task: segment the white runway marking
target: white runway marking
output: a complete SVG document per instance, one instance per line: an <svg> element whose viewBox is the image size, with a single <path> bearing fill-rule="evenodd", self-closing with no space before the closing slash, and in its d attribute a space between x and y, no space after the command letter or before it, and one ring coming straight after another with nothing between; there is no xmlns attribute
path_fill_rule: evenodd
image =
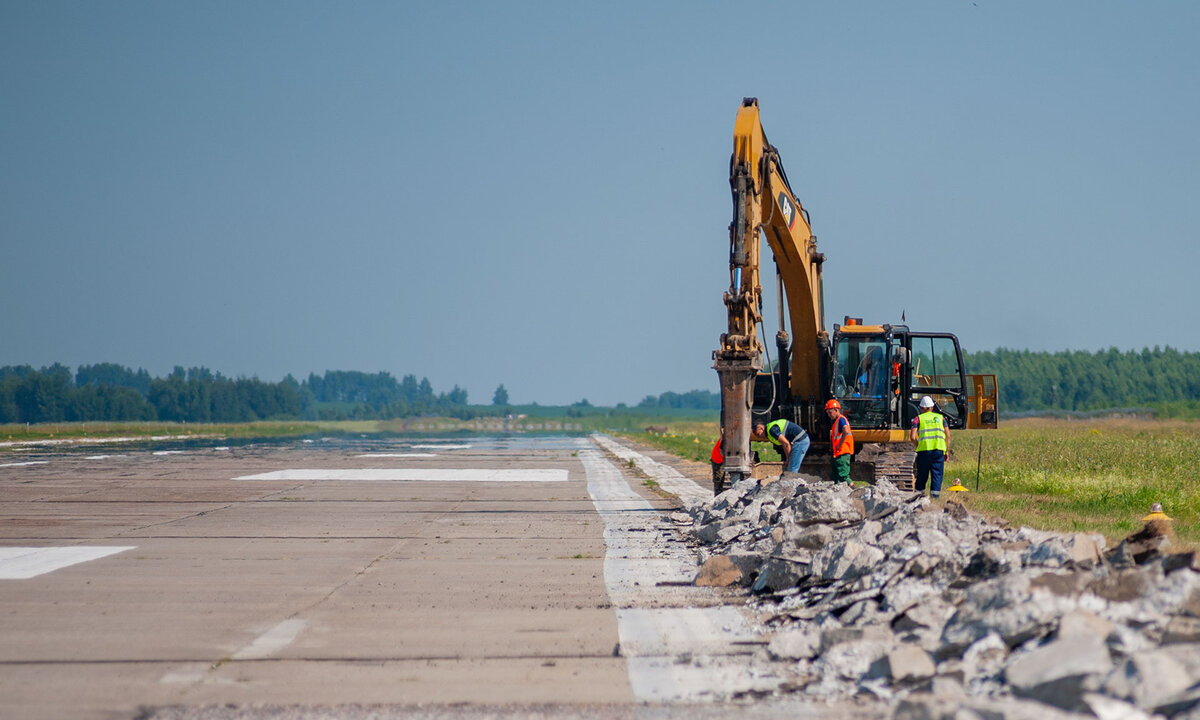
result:
<svg viewBox="0 0 1200 720"><path fill-rule="evenodd" d="M569 472L565 469L452 469L438 468L422 469L380 468L376 469L292 469L235 477L234 480L262 480L313 481L330 480L363 481L503 482L566 482Z"/></svg>
<svg viewBox="0 0 1200 720"><path fill-rule="evenodd" d="M696 572L696 557L683 545L666 543L652 506L631 488L618 469L593 448L578 453L587 474L589 494L605 523L605 583L617 617L621 655L627 658L629 682L636 701L644 702L697 701L712 700L769 685L752 670L735 643L755 639L754 631L737 607L662 607L679 599L669 596L671 585L690 584ZM698 500L704 489L675 472L672 480L684 494ZM621 446L623 460L626 454L640 463L650 460Z"/></svg>
<svg viewBox="0 0 1200 720"><path fill-rule="evenodd" d="M457 449L468 449L473 446L469 444L415 444L411 446L414 449L446 450Z"/></svg>
<svg viewBox="0 0 1200 720"><path fill-rule="evenodd" d="M136 546L75 546L71 547L0 547L0 579L27 579L72 565L97 559L135 548Z"/></svg>
<svg viewBox="0 0 1200 720"><path fill-rule="evenodd" d="M620 444L607 435L592 435L593 440L625 462L629 462L655 479L663 490L676 496L689 508L700 506L711 500L713 496L710 488L706 488L685 477L671 467L657 462Z"/></svg>
<svg viewBox="0 0 1200 720"><path fill-rule="evenodd" d="M0 464L0 467L8 467L27 466L41 464L45 464L49 461L28 461L24 462L20 462L6 463Z"/></svg>
<svg viewBox="0 0 1200 720"><path fill-rule="evenodd" d="M306 621L296 618L285 620L259 636L249 645L240 650L232 656L235 660L258 659L269 657L293 642L306 625Z"/></svg>
<svg viewBox="0 0 1200 720"><path fill-rule="evenodd" d="M428 458L437 457L437 454L433 453L366 453L355 456L364 458L379 457L415 458Z"/></svg>

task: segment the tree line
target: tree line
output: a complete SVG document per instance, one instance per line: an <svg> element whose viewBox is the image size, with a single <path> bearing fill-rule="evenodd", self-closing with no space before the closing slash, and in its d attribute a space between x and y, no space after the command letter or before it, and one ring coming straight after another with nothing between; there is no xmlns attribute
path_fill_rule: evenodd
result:
<svg viewBox="0 0 1200 720"><path fill-rule="evenodd" d="M642 409L684 409L721 411L721 399L719 393L702 390L693 390L685 393L665 392L658 396L648 395L636 406Z"/></svg>
<svg viewBox="0 0 1200 720"><path fill-rule="evenodd" d="M1048 411L1056 410L1078 412L1116 408L1140 408L1173 404L1193 404L1200 400L1200 353L1179 351L1170 347L1156 348L1137 351L1122 351L1115 348L1096 352L1079 351L1043 352L1004 349L964 354L964 363L968 373L996 374L1001 413Z"/></svg>
<svg viewBox="0 0 1200 720"><path fill-rule="evenodd" d="M229 378L203 367L187 369L177 365L167 376L154 378L144 369L135 370L112 363L81 366L75 371L58 363L37 370L28 365L0 367L0 423L107 421L238 422L274 419L383 419L434 414L468 419L482 412L468 405L467 392L456 385L450 392L436 393L427 377L419 381L412 374L398 381L388 372L329 371L298 381L290 375L276 383L246 377Z"/></svg>
<svg viewBox="0 0 1200 720"><path fill-rule="evenodd" d="M0 367L0 423L109 421L239 422L273 419L382 419L434 415L467 418L512 412L504 385L497 387L490 406L469 405L467 391L455 385L449 392L436 392L428 379L407 375L398 380L387 372L330 371L298 381L290 375L275 384L254 378L230 378L202 367L188 369L178 366L164 378L109 362L78 367L77 371L58 363L37 369L28 365ZM967 371L997 375L1001 413L1056 411L1083 412L1113 408L1151 407L1200 412L1200 353L1158 347L1136 351L1065 351L1053 353L1003 349L963 354ZM636 410L720 410L720 394L706 390L649 395L636 405ZM585 399L567 408L570 414L582 414L594 409Z"/></svg>

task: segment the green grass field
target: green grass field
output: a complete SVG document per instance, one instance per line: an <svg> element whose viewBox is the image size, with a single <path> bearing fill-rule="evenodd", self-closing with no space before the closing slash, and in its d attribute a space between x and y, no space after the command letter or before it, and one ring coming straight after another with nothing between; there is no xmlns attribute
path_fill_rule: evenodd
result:
<svg viewBox="0 0 1200 720"><path fill-rule="evenodd" d="M1177 547L1193 549L1200 545L1200 422L1175 420L1096 419L1086 420L1021 419L1003 422L1000 430L955 432L952 439L953 457L946 467L946 487L957 476L971 492L952 494L977 512L1038 529L1104 533L1111 545L1138 528L1153 503L1160 502L1173 521ZM687 459L706 463L718 431L716 423L673 423L666 434L642 433L630 436ZM762 456L775 459L769 451Z"/></svg>
<svg viewBox="0 0 1200 720"><path fill-rule="evenodd" d="M1025 419L1009 421L996 431L967 431L954 434L954 457L945 470L949 480L958 477L974 492L978 465L979 492L965 493L968 505L978 511L999 516L1012 523L1044 529L1101 532L1113 543L1138 528L1153 503L1160 502L1173 521L1178 546L1193 548L1200 545L1200 486L1197 482L1200 457L1200 422L1169 420L1100 419L1084 421Z"/></svg>

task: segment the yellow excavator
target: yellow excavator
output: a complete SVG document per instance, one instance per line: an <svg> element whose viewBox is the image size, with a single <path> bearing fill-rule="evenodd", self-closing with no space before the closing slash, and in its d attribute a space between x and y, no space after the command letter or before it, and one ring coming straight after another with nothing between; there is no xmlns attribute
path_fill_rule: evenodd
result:
<svg viewBox="0 0 1200 720"><path fill-rule="evenodd" d="M848 315L830 334L826 327L821 274L825 256L818 251L807 213L791 189L777 149L770 144L761 125L757 98L745 98L737 114L730 168L733 215L729 230L730 287L724 294L729 326L712 358L721 383L721 446L723 461L713 483L732 483L755 474L750 435L754 424L785 418L805 428L812 442L801 471L826 477L830 460L829 421L824 411L826 401L837 398L852 427L856 445L851 479L870 481L886 476L902 487L911 487L914 453L907 434L922 395L932 397L950 428L996 428L998 419L995 375L966 375L958 339L951 333L914 332L904 325L868 325ZM765 237L775 263L780 326L775 337L776 355L771 359L765 338L760 277L761 239Z"/></svg>

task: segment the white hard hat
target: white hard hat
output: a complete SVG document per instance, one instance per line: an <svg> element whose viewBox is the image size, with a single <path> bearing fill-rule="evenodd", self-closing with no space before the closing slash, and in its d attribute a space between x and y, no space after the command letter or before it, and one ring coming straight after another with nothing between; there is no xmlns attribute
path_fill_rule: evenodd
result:
<svg viewBox="0 0 1200 720"><path fill-rule="evenodd" d="M930 408L934 407L934 402L930 396L923 396L920 401L920 408Z"/></svg>

